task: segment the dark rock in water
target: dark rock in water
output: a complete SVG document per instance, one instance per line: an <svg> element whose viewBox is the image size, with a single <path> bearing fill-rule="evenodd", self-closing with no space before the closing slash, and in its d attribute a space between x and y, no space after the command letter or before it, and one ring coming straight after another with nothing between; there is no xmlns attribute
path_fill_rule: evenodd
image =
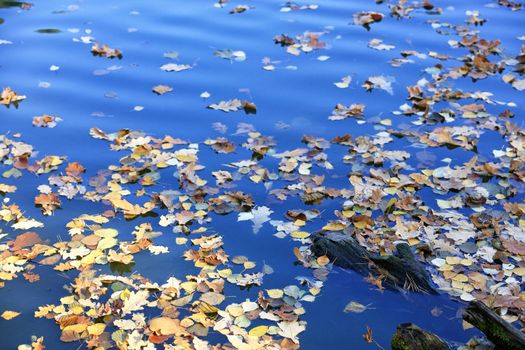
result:
<svg viewBox="0 0 525 350"><path fill-rule="evenodd" d="M318 256L327 255L331 261L333 261L335 265L345 268L352 269L362 274L366 274L369 270L370 254L353 238L346 235L333 232L328 232L325 234L319 234L314 237L312 249L315 255Z"/></svg>
<svg viewBox="0 0 525 350"><path fill-rule="evenodd" d="M463 314L463 319L482 331L486 336L496 347L496 349L507 350L521 350L525 349L525 334L513 326L480 301L473 301L475 302L470 302Z"/></svg>
<svg viewBox="0 0 525 350"><path fill-rule="evenodd" d="M436 293L430 284L428 274L424 268L418 263L407 244L401 243L396 246L397 250L396 255L384 257L376 254L371 254L364 248L353 238L344 234L333 232L318 234L313 238L312 252L317 256L326 255L338 266L351 269L363 275L370 274L376 278L383 278L383 284L386 288L393 289L403 289L411 291L430 293Z"/></svg>
<svg viewBox="0 0 525 350"><path fill-rule="evenodd" d="M450 348L447 343L437 336L427 331L423 330L417 326L411 323L406 323L398 325L396 332L392 337L391 346L392 350L449 350Z"/></svg>

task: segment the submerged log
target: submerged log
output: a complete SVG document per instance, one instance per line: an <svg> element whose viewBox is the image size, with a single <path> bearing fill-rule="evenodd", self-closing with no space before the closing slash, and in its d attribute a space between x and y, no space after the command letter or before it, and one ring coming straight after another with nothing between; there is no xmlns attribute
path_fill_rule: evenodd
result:
<svg viewBox="0 0 525 350"><path fill-rule="evenodd" d="M317 256L327 255L334 264L341 267L351 269L363 275L370 275L375 278L380 278L383 282L383 286L390 289L402 289L419 292L432 293L436 293L430 284L429 280L429 276L425 269L418 263L407 244L401 243L396 246L397 254L384 257L376 254L371 254L364 248L353 238L344 234L333 232L326 232L328 233L318 234L313 238L312 251Z"/></svg>
<svg viewBox="0 0 525 350"><path fill-rule="evenodd" d="M519 330L506 321L483 303L479 301L474 301L469 304L463 314L463 319L482 331L486 336L496 347L496 349L505 350L521 350L525 349L525 335Z"/></svg>
<svg viewBox="0 0 525 350"><path fill-rule="evenodd" d="M385 257L379 256L371 256L371 260L374 262L375 266L379 272L390 280L397 286L401 286L403 289L411 291L431 293L435 293L429 282L429 276L427 272L418 262L412 253L408 244L403 243L396 245L397 254Z"/></svg>
<svg viewBox="0 0 525 350"><path fill-rule="evenodd" d="M448 350L450 349L447 343L437 336L427 331L426 331L411 323L406 323L398 325L396 332L393 336L391 342L391 346L392 350Z"/></svg>
<svg viewBox="0 0 525 350"><path fill-rule="evenodd" d="M329 232L322 235L316 235L313 240L312 251L317 256L327 255L328 257L334 264L343 268L352 269L362 274L366 274L369 270L370 255L354 238L333 232Z"/></svg>

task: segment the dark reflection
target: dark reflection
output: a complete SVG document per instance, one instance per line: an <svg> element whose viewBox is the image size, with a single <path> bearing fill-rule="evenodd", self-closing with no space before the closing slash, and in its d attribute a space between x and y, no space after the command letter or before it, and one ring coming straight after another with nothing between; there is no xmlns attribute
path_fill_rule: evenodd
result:
<svg viewBox="0 0 525 350"><path fill-rule="evenodd" d="M28 9L32 7L32 4L26 2L12 1L8 1L0 0L0 8L7 8L18 7L22 9Z"/></svg>
<svg viewBox="0 0 525 350"><path fill-rule="evenodd" d="M3 18L0 18L0 24L3 24L5 21Z"/></svg>
<svg viewBox="0 0 525 350"><path fill-rule="evenodd" d="M109 264L110 270L114 273L118 273L119 275L123 275L127 273L131 273L133 268L135 264L136 263L132 262L129 264L125 264L117 262L112 262Z"/></svg>
<svg viewBox="0 0 525 350"><path fill-rule="evenodd" d="M39 29L34 32L40 33L49 34L61 33L61 30L57 29L50 28L47 28L43 29Z"/></svg>

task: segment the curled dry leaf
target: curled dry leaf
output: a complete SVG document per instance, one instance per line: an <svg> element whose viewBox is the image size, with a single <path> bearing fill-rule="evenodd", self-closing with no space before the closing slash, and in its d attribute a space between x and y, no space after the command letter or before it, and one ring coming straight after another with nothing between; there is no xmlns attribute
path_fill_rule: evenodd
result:
<svg viewBox="0 0 525 350"><path fill-rule="evenodd" d="M27 97L23 95L19 95L9 87L5 87L0 95L0 104L4 105L8 107L12 104L13 105L17 108L20 101L24 100Z"/></svg>
<svg viewBox="0 0 525 350"><path fill-rule="evenodd" d="M41 116L37 116L33 117L32 123L34 126L41 127L53 128L58 124L56 123L62 121L63 120L59 117L47 115L43 115Z"/></svg>
<svg viewBox="0 0 525 350"><path fill-rule="evenodd" d="M111 48L107 45L100 46L99 43L94 43L92 47L91 46L91 51L94 56L97 56L109 58L113 59L114 58L122 59L123 56L120 50Z"/></svg>
<svg viewBox="0 0 525 350"><path fill-rule="evenodd" d="M370 30L370 24L374 23L379 22L383 19L384 15L382 13L370 11L369 12L365 12L354 14L353 17L354 24L360 25L367 29L368 30Z"/></svg>

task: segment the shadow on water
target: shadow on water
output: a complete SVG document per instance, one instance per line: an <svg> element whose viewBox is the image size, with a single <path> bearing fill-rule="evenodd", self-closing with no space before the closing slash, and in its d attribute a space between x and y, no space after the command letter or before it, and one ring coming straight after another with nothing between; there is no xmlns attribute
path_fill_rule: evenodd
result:
<svg viewBox="0 0 525 350"><path fill-rule="evenodd" d="M61 33L62 31L58 29L48 28L44 29L41 29L35 30L35 32L43 34L52 34Z"/></svg>

